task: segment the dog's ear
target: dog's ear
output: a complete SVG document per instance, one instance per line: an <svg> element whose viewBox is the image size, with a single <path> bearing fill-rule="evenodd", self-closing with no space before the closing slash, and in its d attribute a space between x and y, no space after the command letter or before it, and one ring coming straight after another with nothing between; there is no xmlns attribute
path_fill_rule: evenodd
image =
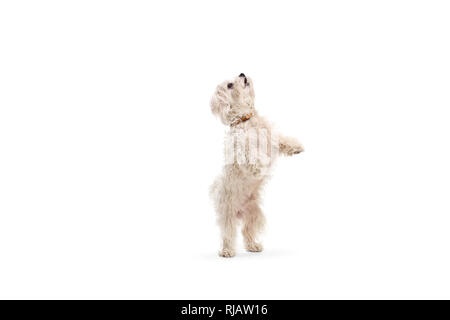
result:
<svg viewBox="0 0 450 320"><path fill-rule="evenodd" d="M227 124L227 114L230 108L230 104L228 101L229 98L227 96L221 89L222 88L217 88L217 89L215 93L211 99L210 104L211 110L213 114L220 117L221 121L225 124Z"/></svg>

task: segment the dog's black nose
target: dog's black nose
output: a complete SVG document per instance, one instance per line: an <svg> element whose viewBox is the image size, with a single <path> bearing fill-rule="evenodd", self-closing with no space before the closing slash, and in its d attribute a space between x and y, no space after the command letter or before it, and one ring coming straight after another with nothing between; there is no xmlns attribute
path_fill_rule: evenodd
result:
<svg viewBox="0 0 450 320"><path fill-rule="evenodd" d="M244 73L242 73L238 76L241 77L246 77Z"/></svg>

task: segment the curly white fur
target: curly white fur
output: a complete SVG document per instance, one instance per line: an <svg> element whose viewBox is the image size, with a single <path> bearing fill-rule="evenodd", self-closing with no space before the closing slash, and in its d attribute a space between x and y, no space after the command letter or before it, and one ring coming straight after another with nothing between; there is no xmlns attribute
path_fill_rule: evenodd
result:
<svg viewBox="0 0 450 320"><path fill-rule="evenodd" d="M270 170L278 153L289 155L297 154L303 151L303 147L296 139L283 136L273 130L270 124L263 117L259 116L254 106L254 91L252 79L242 74L233 80L224 82L218 85L210 103L212 113L218 116L223 123L231 128L226 135L225 154L225 163L222 173L213 184L210 192L214 202L217 214L217 220L221 230L222 240L222 248L218 255L225 257L233 257L235 253L235 246L236 230L240 222L243 222L242 232L246 249L252 252L262 251L262 245L256 240L266 222L260 207L260 190L264 183L268 179Z"/></svg>

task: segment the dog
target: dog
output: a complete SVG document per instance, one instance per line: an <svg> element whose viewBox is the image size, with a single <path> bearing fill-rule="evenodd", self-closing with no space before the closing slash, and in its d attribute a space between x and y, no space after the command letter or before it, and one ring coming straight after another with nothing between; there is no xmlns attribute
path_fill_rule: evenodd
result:
<svg viewBox="0 0 450 320"><path fill-rule="evenodd" d="M270 174L270 170L278 154L293 155L304 151L303 146L294 138L284 136L275 131L268 121L257 113L254 104L255 95L252 79L243 73L229 81L225 81L218 85L211 99L210 105L212 113L220 118L221 122L229 127L225 141L225 164L221 173L211 186L210 195L213 200L217 215L217 221L221 231L222 247L218 256L225 257L233 257L235 253L236 228L242 222L242 231L245 247L249 252L259 252L263 250L262 244L257 241L265 223L265 218L260 207L260 191Z"/></svg>

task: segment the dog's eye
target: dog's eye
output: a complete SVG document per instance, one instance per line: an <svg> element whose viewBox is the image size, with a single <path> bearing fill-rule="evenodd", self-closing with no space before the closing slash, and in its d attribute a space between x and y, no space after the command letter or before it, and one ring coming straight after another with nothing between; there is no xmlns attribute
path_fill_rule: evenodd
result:
<svg viewBox="0 0 450 320"><path fill-rule="evenodd" d="M233 87L233 83L228 83L227 85L228 89L234 88Z"/></svg>

